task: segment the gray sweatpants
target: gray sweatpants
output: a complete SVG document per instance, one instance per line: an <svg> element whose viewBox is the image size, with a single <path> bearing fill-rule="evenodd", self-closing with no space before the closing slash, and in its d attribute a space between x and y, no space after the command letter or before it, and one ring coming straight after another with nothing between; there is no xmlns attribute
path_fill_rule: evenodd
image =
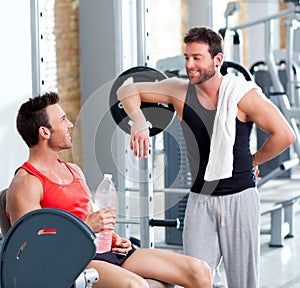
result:
<svg viewBox="0 0 300 288"><path fill-rule="evenodd" d="M249 188L239 193L225 196L207 196L194 193L190 193L186 209L183 236L183 245L184 253L207 262L211 269L214 284L220 281L218 267L222 260L224 264L228 286L230 288L258 288L259 268L259 255L260 251L259 238L260 234L259 225L259 196L256 188Z"/></svg>

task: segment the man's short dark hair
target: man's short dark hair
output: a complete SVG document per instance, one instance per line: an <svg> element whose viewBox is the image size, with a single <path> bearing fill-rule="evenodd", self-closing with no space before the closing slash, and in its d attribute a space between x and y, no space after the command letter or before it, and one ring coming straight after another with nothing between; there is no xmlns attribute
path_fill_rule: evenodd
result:
<svg viewBox="0 0 300 288"><path fill-rule="evenodd" d="M219 53L223 53L224 47L223 39L221 35L213 30L207 27L202 26L204 27L194 27L190 29L187 33L184 38L184 42L185 44L195 42L202 42L208 44L209 48L209 52L212 58L216 56Z"/></svg>
<svg viewBox="0 0 300 288"><path fill-rule="evenodd" d="M52 128L50 124L48 115L46 111L46 107L53 105L59 102L59 97L57 93L53 92L50 92L31 98L26 102L22 104L18 112L16 124L17 124L17 129L19 133L29 148L37 144L39 139L38 134L39 128L42 126L46 127L50 129Z"/></svg>

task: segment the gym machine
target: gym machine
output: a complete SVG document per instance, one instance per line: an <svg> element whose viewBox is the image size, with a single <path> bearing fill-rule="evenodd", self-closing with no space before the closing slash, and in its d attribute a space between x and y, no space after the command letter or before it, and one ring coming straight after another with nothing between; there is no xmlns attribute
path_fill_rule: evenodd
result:
<svg viewBox="0 0 300 288"><path fill-rule="evenodd" d="M17 220L12 227L8 230L1 248L0 277L0 287L4 288L19 287L32 287L41 286L47 288L59 287L86 288L92 287L99 279L98 273L94 268L84 269L94 256L96 251L94 242L95 236L93 232L86 224L70 213L59 209L49 208L35 210L27 213ZM77 250L80 245L81 249Z"/></svg>
<svg viewBox="0 0 300 288"><path fill-rule="evenodd" d="M264 24L265 38L265 60L254 64L249 70L255 75L255 70L259 65L264 65L264 73L267 73L270 82L269 91L264 90L264 92L270 99L281 111L293 129L296 136L296 140L293 146L298 158L288 159L290 157L285 157L284 161L280 165L263 177L258 186L262 185L271 179L279 176L291 169L299 163L300 151L300 137L297 122L300 118L300 114L299 99L300 95L299 90L299 81L297 81L295 68L293 64L294 31L300 27L300 2L293 0L286 0L283 2L291 2L289 9L279 12L279 13L232 27L226 27L219 32L225 37L225 34L235 35L232 39L234 49L232 49L233 59L241 60L240 53L241 49L238 49L234 46L242 44L242 39L236 40L242 37L241 30L255 26L259 24ZM274 44L274 20L289 17L285 25L287 33L286 40L286 51L285 59L275 59ZM278 74L278 68L279 64L285 63L286 85L284 85ZM231 10L237 11L237 9L226 9Z"/></svg>
<svg viewBox="0 0 300 288"><path fill-rule="evenodd" d="M154 178L152 161L157 150L151 149L148 158L139 159L137 164L138 182L138 187L130 187L135 181L121 179L118 183L120 193L118 203L123 213L117 221L117 223L128 225L120 225L120 234L129 234L126 227L130 224L139 225L140 231L140 239L130 238L133 244L145 248L154 248L154 226L166 226L179 227L178 219L164 220L154 219ZM109 107L113 120L126 134L130 134L131 122L117 98L116 91L129 77L135 82L151 82L163 80L167 77L164 73L149 67L147 63L148 59L146 45L148 40L147 25L147 0L135 1L137 2L134 10L136 23L132 28L137 30L129 33L136 34L136 53L127 58L136 58L136 62L132 60L128 65L132 67L126 70L126 64L120 61L120 67L124 67L124 71L119 74L113 83L109 95ZM147 120L151 137L151 141L169 125L174 116L174 108L170 105L160 104L156 105L148 103L142 103L141 107ZM127 215L130 208L126 199L129 193L138 191L139 219L134 219ZM131 51L122 51L126 55L131 53ZM122 43L124 47L128 43ZM129 206L128 211L124 207Z"/></svg>
<svg viewBox="0 0 300 288"><path fill-rule="evenodd" d="M152 154L150 149L150 157L139 159L139 201L140 217L139 221L128 219L118 219L117 223L130 224L140 224L140 240L131 238L132 242L137 245L144 248L154 248L154 233L153 229L155 226L174 227L179 227L179 219L172 219L160 220L152 218L154 213L153 206L153 199L154 201L153 187ZM116 91L127 79L131 78L133 82L153 82L162 80L168 78L165 74L152 68L145 66L138 66L129 69L120 74L115 81L112 86L109 99L110 105L110 112L116 124L125 132L130 134L131 124L131 120L127 115L117 97ZM148 124L150 137L155 136L164 130L172 121L174 117L174 109L172 105L160 103L158 104L142 102L141 107ZM130 192L130 188L126 188Z"/></svg>

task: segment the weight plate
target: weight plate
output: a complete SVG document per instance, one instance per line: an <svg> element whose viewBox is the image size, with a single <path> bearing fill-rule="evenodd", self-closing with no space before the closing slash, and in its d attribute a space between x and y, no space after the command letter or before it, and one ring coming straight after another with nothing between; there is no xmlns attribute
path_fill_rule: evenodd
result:
<svg viewBox="0 0 300 288"><path fill-rule="evenodd" d="M126 113L117 97L116 93L118 89L128 78L132 77L134 82L151 82L160 81L167 78L165 74L153 68L148 67L144 66L138 66L129 69L120 74L114 82L110 91L110 96L109 101L111 114L116 124L124 131L129 134L131 130L131 121ZM173 105L169 104L159 103L153 103L141 102L141 108L147 121L149 128L149 135L154 136L163 131L170 124L173 119L174 115L174 109Z"/></svg>
<svg viewBox="0 0 300 288"><path fill-rule="evenodd" d="M221 67L220 71L222 75L225 75L229 73L230 68L232 68L235 72L239 72L244 76L247 81L251 81L252 80L252 76L250 72L244 67L238 63L230 61L224 61Z"/></svg>

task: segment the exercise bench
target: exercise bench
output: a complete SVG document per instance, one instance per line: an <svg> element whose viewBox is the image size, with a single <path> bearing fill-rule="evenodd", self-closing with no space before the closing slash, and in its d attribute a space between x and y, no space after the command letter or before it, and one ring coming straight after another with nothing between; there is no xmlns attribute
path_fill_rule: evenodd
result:
<svg viewBox="0 0 300 288"><path fill-rule="evenodd" d="M270 228L268 229L261 228L260 230L260 234L270 234L271 238L270 239L269 246L272 247L283 247L283 240L285 236L290 232L288 223L284 222L283 207L283 205L279 203L278 204L261 202L260 205L260 215L262 216L268 214L270 214Z"/></svg>
<svg viewBox="0 0 300 288"><path fill-rule="evenodd" d="M277 239L272 246L283 247L283 238L290 238L295 236L295 226L294 222L295 216L295 206L299 201L300 197L299 184L295 179L295 187L293 187L293 180L289 180L288 186L284 185L281 187L277 183L275 192L271 187L261 192L260 191L261 198L260 196L261 205L268 205L271 207L281 207L281 217L277 216L276 220L272 224L274 231L282 226L282 230L277 232L278 234ZM281 232L281 241L278 239Z"/></svg>
<svg viewBox="0 0 300 288"><path fill-rule="evenodd" d="M84 270L87 265L93 258L96 252L94 241L95 235L91 229L83 222L73 215L65 211L52 208L45 208L32 211L24 215L16 221L8 231L6 235L1 248L0 277L0 287L7 288L40 287L49 288L86 287L90 287L99 280L98 272L94 268ZM82 272L79 284L76 280ZM84 280L91 276L87 282ZM80 283L85 286L79 286Z"/></svg>

